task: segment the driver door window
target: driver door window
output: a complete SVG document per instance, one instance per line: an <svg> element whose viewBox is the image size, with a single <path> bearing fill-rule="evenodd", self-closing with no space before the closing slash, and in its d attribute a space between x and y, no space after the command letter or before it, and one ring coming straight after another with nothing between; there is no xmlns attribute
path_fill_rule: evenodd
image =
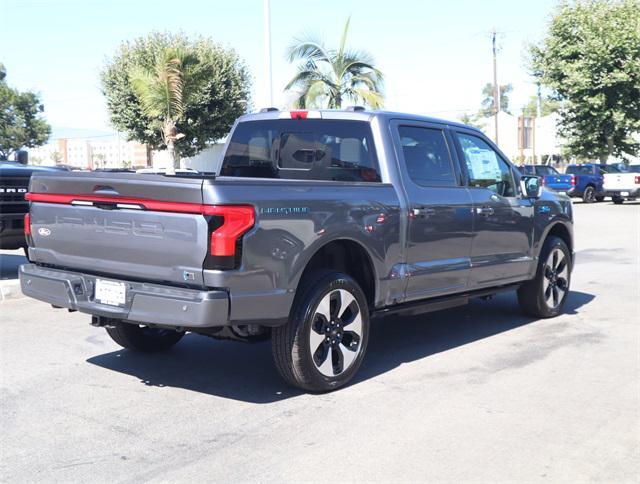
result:
<svg viewBox="0 0 640 484"><path fill-rule="evenodd" d="M475 136L462 133L457 134L462 150L469 178L469 187L486 188L503 197L514 197L516 194L516 188L514 179L509 164L505 162L497 152L482 139Z"/></svg>

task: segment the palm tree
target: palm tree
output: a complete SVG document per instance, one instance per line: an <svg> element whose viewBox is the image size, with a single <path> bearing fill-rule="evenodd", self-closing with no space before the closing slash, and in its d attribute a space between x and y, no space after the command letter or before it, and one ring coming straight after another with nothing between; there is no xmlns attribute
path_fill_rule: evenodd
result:
<svg viewBox="0 0 640 484"><path fill-rule="evenodd" d="M288 51L288 62L300 61L297 73L286 86L284 90L295 90L297 94L296 107L324 107L334 109L340 109L343 103L364 104L376 109L383 105L383 75L374 65L373 57L368 52L345 49L350 21L350 17L346 22L342 36L337 50L330 50L325 47L322 41L312 36L298 40Z"/></svg>
<svg viewBox="0 0 640 484"><path fill-rule="evenodd" d="M171 164L167 170L167 174L175 174L175 168L179 168L179 158L176 154L175 142L184 136L178 133L177 124L183 116L190 92L190 81L189 77L192 71L192 66L198 61L195 57L179 49L169 48L156 57L154 64L150 69L139 66L134 66L129 73L133 89L140 102L143 113L147 116L157 120L153 128L159 129L170 156Z"/></svg>

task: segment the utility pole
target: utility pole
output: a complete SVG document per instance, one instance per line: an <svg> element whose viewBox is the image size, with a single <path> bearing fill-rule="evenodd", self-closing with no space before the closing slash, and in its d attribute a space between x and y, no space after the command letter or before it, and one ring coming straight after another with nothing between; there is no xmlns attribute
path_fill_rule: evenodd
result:
<svg viewBox="0 0 640 484"><path fill-rule="evenodd" d="M537 84L536 113L536 117L534 118L533 129L534 136L533 153L533 157L536 163L538 159L536 155L536 136L537 124L541 116L541 87L539 81ZM540 152L539 157L539 163L542 164L542 155Z"/></svg>
<svg viewBox="0 0 640 484"><path fill-rule="evenodd" d="M264 53L265 61L264 70L265 68L266 93L268 102L266 107L273 107L273 90L272 85L271 38L270 5L270 0L264 0Z"/></svg>
<svg viewBox="0 0 640 484"><path fill-rule="evenodd" d="M497 51L496 42L497 32L495 28L491 32L492 42L493 64L493 71L494 93L493 97L494 103L493 109L494 113L495 133L495 142L498 146L498 116L500 109L500 91L497 79Z"/></svg>

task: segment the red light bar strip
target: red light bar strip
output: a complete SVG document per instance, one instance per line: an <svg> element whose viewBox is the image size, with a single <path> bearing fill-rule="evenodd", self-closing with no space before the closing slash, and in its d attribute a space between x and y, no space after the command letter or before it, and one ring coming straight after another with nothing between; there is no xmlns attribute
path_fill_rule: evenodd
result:
<svg viewBox="0 0 640 484"><path fill-rule="evenodd" d="M207 212L213 207L211 206L195 203L179 202L172 202L144 199L137 199L117 196L109 197L89 195L73 194L33 193L30 192L25 195L25 199L31 202L51 203L60 204L72 204L72 202L114 202L120 204L128 204L141 206L148 210L155 211L202 214L211 214Z"/></svg>

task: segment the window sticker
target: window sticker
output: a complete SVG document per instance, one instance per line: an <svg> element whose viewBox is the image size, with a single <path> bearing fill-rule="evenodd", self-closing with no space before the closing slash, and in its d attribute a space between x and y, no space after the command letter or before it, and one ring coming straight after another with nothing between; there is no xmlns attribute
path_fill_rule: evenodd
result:
<svg viewBox="0 0 640 484"><path fill-rule="evenodd" d="M501 172L498 160L494 151L492 150L484 150L477 148L466 148L465 152L467 156L469 170L471 178L477 180L501 180Z"/></svg>

